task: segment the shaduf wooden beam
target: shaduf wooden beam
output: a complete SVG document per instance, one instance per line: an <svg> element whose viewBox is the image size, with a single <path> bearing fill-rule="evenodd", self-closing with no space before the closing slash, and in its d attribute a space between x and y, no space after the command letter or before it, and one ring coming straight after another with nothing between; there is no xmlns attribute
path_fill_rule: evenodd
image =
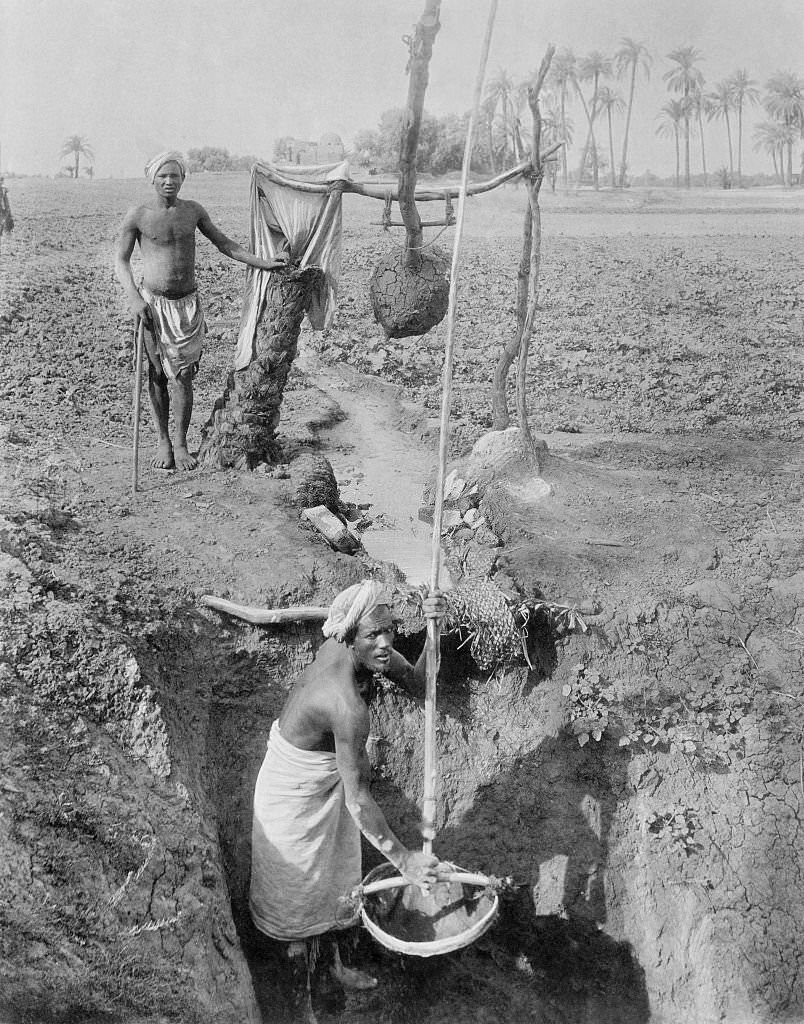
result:
<svg viewBox="0 0 804 1024"><path fill-rule="evenodd" d="M289 178L276 168L265 164L257 163L256 167L262 175L276 183L297 191L313 194L328 194L336 190L385 201L389 198L398 202L399 192L398 186L369 185L344 179L326 183L306 182ZM489 180L468 186L466 194L472 196L483 194L519 177L529 170L532 162L528 159ZM458 198L460 190L457 186L447 186L440 188L417 189L414 193L415 202L443 201ZM559 147L552 147L552 152Z"/></svg>

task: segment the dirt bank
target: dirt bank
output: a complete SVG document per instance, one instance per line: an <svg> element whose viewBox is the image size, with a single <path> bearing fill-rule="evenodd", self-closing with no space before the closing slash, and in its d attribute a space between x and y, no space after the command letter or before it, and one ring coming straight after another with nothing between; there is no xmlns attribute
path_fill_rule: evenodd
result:
<svg viewBox="0 0 804 1024"><path fill-rule="evenodd" d="M801 1017L800 807L804 634L801 521L801 262L791 235L736 232L612 239L573 229L583 211L556 202L545 270L545 317L531 368L534 423L551 450L540 482L512 467L496 475L468 450L487 428L489 369L511 316L516 192L499 198L496 239L482 238L481 216L467 258L453 450L457 470L482 482L481 512L495 536L481 559L465 526L452 531L452 564L528 599L581 607L586 633L540 613L529 624L531 661L491 673L448 643L441 699L439 852L473 869L510 877L500 922L479 944L434 962L402 961L359 939L384 985L339 1011L344 1021L782 1021ZM334 553L298 522L293 473L146 473L136 502L129 492L130 326L110 279L110 247L116 225L136 185L20 182L13 260L3 252L3 615L2 954L6 1016L16 1021L274 1021L284 1005L279 962L256 959L243 909L251 792L270 723L292 678L320 642L313 628L254 629L198 608L208 592L250 604L321 603L377 564ZM400 524L419 542L408 508L380 504L392 489L380 456L385 448L404 462L407 488L417 501L433 465L441 335L388 344L371 325L364 286L374 255L387 244L364 222L347 216L345 269L338 324L323 336L302 335L307 358L291 376L282 430L287 452L320 451L336 466L344 495L370 503L371 536ZM377 796L404 839L417 837L422 710L391 688L375 701L372 750ZM203 249L199 266L212 332L198 381L196 430L223 385L237 313L240 271ZM244 236L245 178L198 181L198 195L232 236ZM381 427L369 439L355 410L368 399ZM354 371L380 374L380 388Z"/></svg>

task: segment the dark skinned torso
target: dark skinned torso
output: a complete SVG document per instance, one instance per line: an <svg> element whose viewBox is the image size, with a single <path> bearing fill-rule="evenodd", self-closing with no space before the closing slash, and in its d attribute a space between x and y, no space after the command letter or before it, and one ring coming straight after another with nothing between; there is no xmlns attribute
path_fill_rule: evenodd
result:
<svg viewBox="0 0 804 1024"><path fill-rule="evenodd" d="M177 199L175 204L164 208L145 206L139 208L136 217L139 244L143 260L143 285L153 293L175 298L189 294L196 289L195 266L196 244L196 232L204 209L194 202Z"/></svg>

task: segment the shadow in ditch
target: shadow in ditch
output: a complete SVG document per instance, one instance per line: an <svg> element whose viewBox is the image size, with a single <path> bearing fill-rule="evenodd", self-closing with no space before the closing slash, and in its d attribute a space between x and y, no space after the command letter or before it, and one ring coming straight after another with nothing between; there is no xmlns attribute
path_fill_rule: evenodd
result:
<svg viewBox="0 0 804 1024"><path fill-rule="evenodd" d="M515 760L506 771L476 793L472 806L459 822L448 823L438 837L438 852L490 875L510 877L516 886L503 902L500 918L487 940L493 954L495 945L532 979L533 992L561 1011L560 1020L641 1024L650 1017L644 973L629 943L616 941L602 930L607 916L605 885L610 830L616 807L626 790L626 758L606 742L580 747L572 736L545 737L534 751Z"/></svg>

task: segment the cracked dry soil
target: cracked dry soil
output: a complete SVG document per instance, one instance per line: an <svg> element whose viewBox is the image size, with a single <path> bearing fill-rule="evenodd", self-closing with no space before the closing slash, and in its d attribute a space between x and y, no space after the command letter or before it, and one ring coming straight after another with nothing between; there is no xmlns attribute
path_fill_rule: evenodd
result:
<svg viewBox="0 0 804 1024"><path fill-rule="evenodd" d="M579 606L586 632L540 614L528 626L531 661L489 673L452 639L445 646L439 714L440 817L436 850L463 866L509 878L498 923L475 945L436 960L400 959L356 934L353 952L381 977L380 989L320 1008L322 1022L502 1021L774 1024L804 1019L801 850L804 617L801 512L802 422L801 201L772 190L758 196L544 196L544 303L530 367L533 425L551 449L539 483L520 468L467 455L489 426L487 382L500 341L511 326L522 195L511 187L470 209L460 309L452 457L459 474L480 479L487 540L458 524L447 539L451 571L480 574L518 597ZM130 495L131 330L111 273L114 233L142 182L14 181L17 229L2 253L2 658L0 662L0 1019L11 1024L283 1021L287 1015L286 987L277 950L258 948L245 916L251 793L270 725L292 677L312 656L321 637L306 625L259 630L199 608L204 592L263 607L323 602L378 563L334 553L299 523L292 477L202 470L186 475L145 472L136 502ZM391 243L368 224L372 212L356 201L346 204L344 271L337 324L321 336L303 332L304 367L291 372L280 438L289 452L312 451L350 469L350 493L360 494L361 436L349 435L349 413L379 374L384 415L371 442L420 455L422 490L433 468L443 327L422 339L385 340L372 323L366 286L372 265ZM422 707L386 686L374 702L371 750L377 797L403 839L416 842L421 781ZM225 380L239 312L240 270L202 243L197 262L211 331L200 374L191 445ZM247 178L212 175L189 179L186 188L233 237L245 237ZM394 517L380 490L368 515ZM399 644L412 654L422 641L415 630Z"/></svg>

